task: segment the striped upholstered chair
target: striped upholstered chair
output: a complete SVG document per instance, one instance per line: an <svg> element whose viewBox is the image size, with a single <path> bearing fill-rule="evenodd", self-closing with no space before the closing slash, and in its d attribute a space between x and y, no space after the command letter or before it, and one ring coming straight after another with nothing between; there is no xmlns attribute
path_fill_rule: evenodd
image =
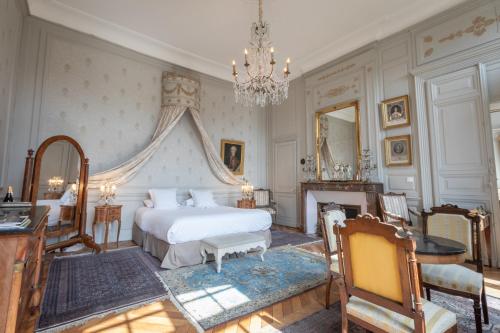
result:
<svg viewBox="0 0 500 333"><path fill-rule="evenodd" d="M447 293L452 295L464 297L473 300L473 306L476 324L476 332L482 332L481 313L481 306L485 324L489 323L488 309L484 285L483 268L481 249L480 226L481 220L480 216L471 214L471 211L452 205L444 205L440 207L433 207L430 212L423 212L423 232L426 234L452 239L466 245L467 248L466 257L467 262L475 265L475 270L470 269L460 265L439 265L425 264L421 265L423 285L426 289L427 299L431 299L431 289Z"/></svg>
<svg viewBox="0 0 500 333"><path fill-rule="evenodd" d="M398 193L389 192L384 194L378 194L379 203L383 218L384 222L397 225L406 229L406 228L413 225L409 214L415 215L413 216L417 217L421 215L419 213L409 208L407 204L406 197L405 193L398 194Z"/></svg>
<svg viewBox="0 0 500 333"><path fill-rule="evenodd" d="M429 301L421 299L415 253L416 242L408 236L399 236L397 227L385 223L381 223L379 219L370 215L365 215L354 219L345 220L346 227L338 228L338 249L340 276L335 280L339 287L342 313L342 332L347 333L349 321L355 323L369 331L376 332L397 332L440 333L457 331L457 323L455 314Z"/></svg>
<svg viewBox="0 0 500 333"><path fill-rule="evenodd" d="M325 256L326 260L326 268L329 279L326 291L325 306L328 310L330 303L330 297L331 287L334 279L339 273L337 249L337 245L336 228L344 226L344 222L346 218L343 208L333 202L324 206L320 215L320 223L324 245Z"/></svg>
<svg viewBox="0 0 500 333"><path fill-rule="evenodd" d="M273 200L273 198L271 190L267 189L258 189L254 190L254 198L256 202L256 208L258 209L262 209L267 211L271 214L273 223L276 223L276 215L277 213L276 204Z"/></svg>

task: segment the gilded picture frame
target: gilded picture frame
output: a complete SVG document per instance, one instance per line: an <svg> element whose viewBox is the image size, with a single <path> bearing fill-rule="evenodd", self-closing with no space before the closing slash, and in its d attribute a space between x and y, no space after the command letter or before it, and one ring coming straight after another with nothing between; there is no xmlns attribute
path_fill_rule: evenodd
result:
<svg viewBox="0 0 500 333"><path fill-rule="evenodd" d="M389 137L385 138L384 142L385 150L385 164L387 167L408 166L412 166L412 156L411 135L402 135L398 136Z"/></svg>
<svg viewBox="0 0 500 333"><path fill-rule="evenodd" d="M221 144L220 152L222 161L231 171L234 175L244 175L245 147L245 143L242 141L222 139Z"/></svg>
<svg viewBox="0 0 500 333"><path fill-rule="evenodd" d="M404 95L382 101L381 106L381 111L382 125L383 129L387 129L401 127L410 126L411 122L410 115L409 99L408 95Z"/></svg>

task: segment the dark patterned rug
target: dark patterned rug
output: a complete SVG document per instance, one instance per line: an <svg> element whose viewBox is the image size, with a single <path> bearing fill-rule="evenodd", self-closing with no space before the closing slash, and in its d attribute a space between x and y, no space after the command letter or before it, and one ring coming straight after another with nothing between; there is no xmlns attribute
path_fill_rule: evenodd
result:
<svg viewBox="0 0 500 333"><path fill-rule="evenodd" d="M65 327L80 325L92 318L154 301L166 297L166 291L154 273L159 270L159 261L139 248L130 249L116 250L97 255L89 254L77 256L55 258L51 263L37 331L42 331L55 329L59 330Z"/></svg>
<svg viewBox="0 0 500 333"><path fill-rule="evenodd" d="M271 230L272 238L271 248L276 247L287 245L295 246L322 240L322 238L302 233L287 231L275 230Z"/></svg>
<svg viewBox="0 0 500 333"><path fill-rule="evenodd" d="M329 310L324 309L302 320L280 330L272 329L265 331L275 333L279 332L286 333L303 333L301 332L315 333L340 332L341 328L340 303L337 303L331 306ZM458 332L463 333L475 332L475 322L472 307L472 302L462 298L456 297L433 291L431 295L432 301L441 306L457 314L458 326ZM483 325L483 333L500 333L500 299L492 297L488 297L488 302L490 325ZM355 324L349 323L349 332L354 333L366 332Z"/></svg>

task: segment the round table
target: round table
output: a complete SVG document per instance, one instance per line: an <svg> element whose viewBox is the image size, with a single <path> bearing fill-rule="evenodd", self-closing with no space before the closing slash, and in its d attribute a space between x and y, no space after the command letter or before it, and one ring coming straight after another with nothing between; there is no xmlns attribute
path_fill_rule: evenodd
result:
<svg viewBox="0 0 500 333"><path fill-rule="evenodd" d="M467 250L465 245L459 242L445 238L436 236L424 235L421 233L413 233L411 237L416 240L416 251L415 251L417 262L421 264L459 264L465 262L465 255Z"/></svg>

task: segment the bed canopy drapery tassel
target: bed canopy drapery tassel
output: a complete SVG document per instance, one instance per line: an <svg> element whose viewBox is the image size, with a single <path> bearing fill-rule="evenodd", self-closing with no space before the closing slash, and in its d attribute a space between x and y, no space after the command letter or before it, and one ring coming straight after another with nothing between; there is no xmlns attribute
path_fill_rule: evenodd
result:
<svg viewBox="0 0 500 333"><path fill-rule="evenodd" d="M127 161L111 169L97 173L89 177L89 187L96 188L105 182L111 183L117 185L124 184L130 181L158 150L163 141L177 124L184 114L189 111L199 132L204 150L210 167L214 174L221 182L232 185L236 185L243 184L243 180L236 177L231 172L224 164L203 126L199 110L200 108L200 81L185 76L170 72L164 72L162 76L162 103L161 116L159 122L150 142L143 150Z"/></svg>

